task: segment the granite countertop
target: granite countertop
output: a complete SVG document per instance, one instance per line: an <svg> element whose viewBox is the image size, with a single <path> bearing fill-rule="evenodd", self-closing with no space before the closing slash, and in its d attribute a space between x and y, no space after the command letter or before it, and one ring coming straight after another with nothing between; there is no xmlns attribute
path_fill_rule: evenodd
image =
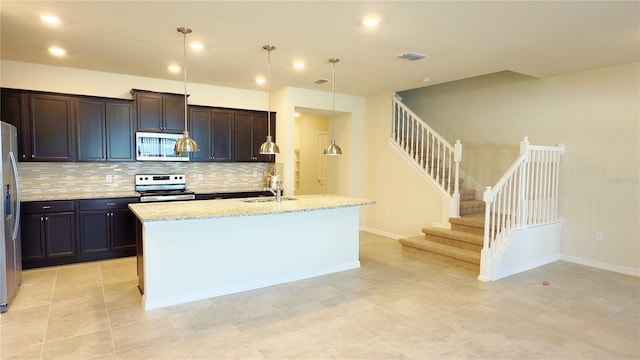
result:
<svg viewBox="0 0 640 360"><path fill-rule="evenodd" d="M118 198L131 197L140 197L139 193L133 190L129 191L107 191L99 190L97 191L77 191L53 192L27 193L23 192L20 199L22 202L37 201L73 200L82 199ZM197 194L205 194L216 193L220 194L238 192L262 192L264 188L197 188L195 189L188 189Z"/></svg>
<svg viewBox="0 0 640 360"><path fill-rule="evenodd" d="M90 191L92 192L85 191L81 192L77 191L67 191L69 192L51 193L42 193L32 194L22 192L20 202L39 201L71 200L82 199L116 198L135 197L140 197L139 193L132 191Z"/></svg>
<svg viewBox="0 0 640 360"><path fill-rule="evenodd" d="M201 219L230 217L251 216L298 212L369 205L376 204L370 200L331 195L302 195L295 197L295 200L284 200L280 203L273 201L247 202L247 200L264 200L269 198L234 199L220 200L197 200L156 203L141 203L129 204L129 207L142 222L159 221Z"/></svg>

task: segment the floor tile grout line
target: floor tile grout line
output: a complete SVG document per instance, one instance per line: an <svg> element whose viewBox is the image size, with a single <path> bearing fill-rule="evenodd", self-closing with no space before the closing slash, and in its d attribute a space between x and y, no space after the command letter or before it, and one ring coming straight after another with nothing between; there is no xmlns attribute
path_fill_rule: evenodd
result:
<svg viewBox="0 0 640 360"><path fill-rule="evenodd" d="M107 319L107 323L109 331L111 343L113 354L115 357L116 353L115 342L112 329L109 309L106 298L106 293L105 289L104 282L102 267L103 266L99 265L99 269L100 279L103 297Z"/></svg>
<svg viewBox="0 0 640 360"><path fill-rule="evenodd" d="M57 266L55 272L53 287L49 301L49 305L45 326L42 342L41 347L40 356L40 360L43 360L47 334L49 326L49 322L51 318L51 315L53 300L55 293L57 282L58 280L59 266Z"/></svg>

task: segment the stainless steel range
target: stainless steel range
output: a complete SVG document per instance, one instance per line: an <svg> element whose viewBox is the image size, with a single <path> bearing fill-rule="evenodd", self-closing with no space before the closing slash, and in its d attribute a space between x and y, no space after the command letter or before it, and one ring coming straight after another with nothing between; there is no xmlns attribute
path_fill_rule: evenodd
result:
<svg viewBox="0 0 640 360"><path fill-rule="evenodd" d="M139 174L135 176L135 189L140 195L140 202L156 202L182 200L191 200L195 199L195 193L186 189L186 174Z"/></svg>

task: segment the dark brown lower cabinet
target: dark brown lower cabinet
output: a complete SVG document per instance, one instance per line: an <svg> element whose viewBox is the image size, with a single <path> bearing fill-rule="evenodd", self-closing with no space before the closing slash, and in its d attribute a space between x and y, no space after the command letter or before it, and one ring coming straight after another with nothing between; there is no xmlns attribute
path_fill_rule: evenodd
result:
<svg viewBox="0 0 640 360"><path fill-rule="evenodd" d="M78 261L89 261L135 255L136 244L135 229L135 217L128 207L128 203L138 202L138 198L119 198L113 199L78 200L78 217L79 245Z"/></svg>
<svg viewBox="0 0 640 360"><path fill-rule="evenodd" d="M21 204L21 240L23 269L68 264L76 262L75 229L75 206L74 201L51 201L49 202L26 202Z"/></svg>
<svg viewBox="0 0 640 360"><path fill-rule="evenodd" d="M136 218L128 208L128 203L139 202L139 197L126 198L21 202L21 241L23 268L27 269L68 264L136 255Z"/></svg>

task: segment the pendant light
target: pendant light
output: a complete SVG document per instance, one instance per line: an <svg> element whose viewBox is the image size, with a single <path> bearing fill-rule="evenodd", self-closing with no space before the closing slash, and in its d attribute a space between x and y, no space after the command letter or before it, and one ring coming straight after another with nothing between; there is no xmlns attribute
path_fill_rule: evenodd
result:
<svg viewBox="0 0 640 360"><path fill-rule="evenodd" d="M183 137L179 139L175 146L174 151L179 155L185 152L198 152L199 148L197 144L191 137L190 139L187 124L188 115L187 98L187 43L186 39L187 35L193 31L189 28L185 27L178 27L177 31L183 34L184 42L184 63L183 67L184 81L184 130Z"/></svg>
<svg viewBox="0 0 640 360"><path fill-rule="evenodd" d="M342 151L340 147L335 143L334 131L335 117L335 64L339 62L340 60L336 58L332 58L328 60L332 65L333 69L332 92L332 109L331 138L331 142L324 150L324 155L331 156L342 155Z"/></svg>
<svg viewBox="0 0 640 360"><path fill-rule="evenodd" d="M267 80L268 104L268 114L267 118L268 128L268 134L265 142L260 146L259 153L262 154L277 154L280 152L277 144L272 141L270 123L271 125L270 116L270 69L271 65L270 56L271 51L276 50L275 46L271 45L264 45L262 49L267 50L268 54Z"/></svg>

